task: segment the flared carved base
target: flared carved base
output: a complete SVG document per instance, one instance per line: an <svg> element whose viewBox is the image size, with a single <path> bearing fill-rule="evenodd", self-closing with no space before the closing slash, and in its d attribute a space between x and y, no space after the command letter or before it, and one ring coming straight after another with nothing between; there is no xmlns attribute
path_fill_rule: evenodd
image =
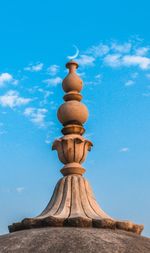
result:
<svg viewBox="0 0 150 253"><path fill-rule="evenodd" d="M144 228L143 225L137 225L129 221L119 221L115 220L109 216L100 208L95 199L89 184L85 178L80 175L73 174L73 175L66 176L59 180L56 186L53 194L51 199L49 203L43 212L38 216L34 218L27 218L18 223L15 223L9 226L9 231L12 232L24 229L35 228L50 226L58 227L62 226L83 227L109 228L112 229L120 229L140 234Z"/></svg>

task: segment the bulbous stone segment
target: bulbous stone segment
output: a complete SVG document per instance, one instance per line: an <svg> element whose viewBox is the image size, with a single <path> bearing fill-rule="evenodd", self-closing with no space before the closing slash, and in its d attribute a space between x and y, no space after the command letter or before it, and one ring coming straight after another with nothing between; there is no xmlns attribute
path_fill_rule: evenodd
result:
<svg viewBox="0 0 150 253"><path fill-rule="evenodd" d="M66 125L71 123L73 124L77 124L81 125L86 122L86 121L88 118L88 112L87 108L84 104L74 100L72 101L68 101L61 105L59 108L57 113L58 119L63 125Z"/></svg>
<svg viewBox="0 0 150 253"><path fill-rule="evenodd" d="M82 164L84 161L86 157L87 153L87 151L90 151L92 146L93 146L92 142L83 138L82 136L73 134L68 134L70 135L66 135L59 139L55 140L52 147L53 150L57 150L59 159L62 163L66 165L61 171L64 175L73 174L83 174L85 170L82 168L80 164Z"/></svg>
<svg viewBox="0 0 150 253"><path fill-rule="evenodd" d="M9 231L12 232L19 230L31 228L43 227L48 226L56 226L60 227L64 226L79 227L93 227L100 228L119 229L128 231L133 232L137 234L141 233L143 229L143 225L137 225L129 221L118 221L112 218L103 211L99 206L96 201L90 186L88 182L84 177L77 175L72 175L61 178L58 182L51 199L49 203L43 212L38 216L34 218L29 218L22 220L22 222L12 224L9 228Z"/></svg>
<svg viewBox="0 0 150 253"><path fill-rule="evenodd" d="M68 74L63 81L62 87L63 85L63 90L66 92L75 91L80 92L82 88L82 81L79 76L75 73L76 69L78 66L78 65L75 61L71 61L67 63L66 66L69 69L69 73Z"/></svg>

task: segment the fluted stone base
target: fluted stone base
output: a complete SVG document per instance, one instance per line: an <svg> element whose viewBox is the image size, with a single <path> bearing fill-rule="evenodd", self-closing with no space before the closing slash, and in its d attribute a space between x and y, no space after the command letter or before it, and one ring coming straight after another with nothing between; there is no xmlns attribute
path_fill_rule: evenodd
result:
<svg viewBox="0 0 150 253"><path fill-rule="evenodd" d="M18 223L15 223L9 226L9 231L12 232L24 229L46 227L46 226L61 227L65 226L78 227L91 227L102 228L119 229L128 231L133 232L137 234L141 233L143 229L143 225L137 225L129 221L118 221L112 218L105 213L99 206L94 198L93 193L89 184L87 180L83 176L74 174L62 178L58 181L51 199L49 203L43 212L38 216L34 218L27 218Z"/></svg>

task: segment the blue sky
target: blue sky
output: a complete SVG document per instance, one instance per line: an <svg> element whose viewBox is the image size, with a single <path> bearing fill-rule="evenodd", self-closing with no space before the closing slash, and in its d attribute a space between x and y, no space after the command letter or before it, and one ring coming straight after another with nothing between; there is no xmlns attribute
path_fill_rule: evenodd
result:
<svg viewBox="0 0 150 253"><path fill-rule="evenodd" d="M84 81L84 89L82 93L84 97L84 103L88 106L90 117L86 124L86 137L93 141L94 146L84 165L87 170L85 176L92 186L98 202L106 212L114 218L131 220L145 225L143 235L150 236L150 203L149 199L150 191L150 92L150 60L149 1L98 1L70 1L28 0L24 1L14 0L1 1L0 29L1 33L0 46L0 170L0 234L6 233L8 224L19 221L25 217L31 217L40 213L48 202L57 181L61 176L59 171L63 165L58 161L56 152L51 152L51 145L53 140L61 135L61 126L56 117L57 109L62 102L63 92L61 88L61 82L67 73L65 67L67 56L75 53L74 44L79 48L80 53L77 59L80 65L78 72Z"/></svg>

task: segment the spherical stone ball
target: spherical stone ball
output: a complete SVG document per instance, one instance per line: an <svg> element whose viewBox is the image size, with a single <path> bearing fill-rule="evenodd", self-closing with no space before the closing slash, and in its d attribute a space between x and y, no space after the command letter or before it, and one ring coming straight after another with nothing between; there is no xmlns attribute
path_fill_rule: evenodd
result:
<svg viewBox="0 0 150 253"><path fill-rule="evenodd" d="M64 125L66 125L68 123L78 122L78 123L82 124L87 120L88 116L88 112L87 108L84 104L74 100L72 101L68 101L63 104L59 107L57 115L60 122Z"/></svg>
<svg viewBox="0 0 150 253"><path fill-rule="evenodd" d="M62 85L63 87L63 89L65 92L76 91L80 92L82 88L82 81L79 77L75 72L70 73L72 72L70 72L63 81Z"/></svg>

